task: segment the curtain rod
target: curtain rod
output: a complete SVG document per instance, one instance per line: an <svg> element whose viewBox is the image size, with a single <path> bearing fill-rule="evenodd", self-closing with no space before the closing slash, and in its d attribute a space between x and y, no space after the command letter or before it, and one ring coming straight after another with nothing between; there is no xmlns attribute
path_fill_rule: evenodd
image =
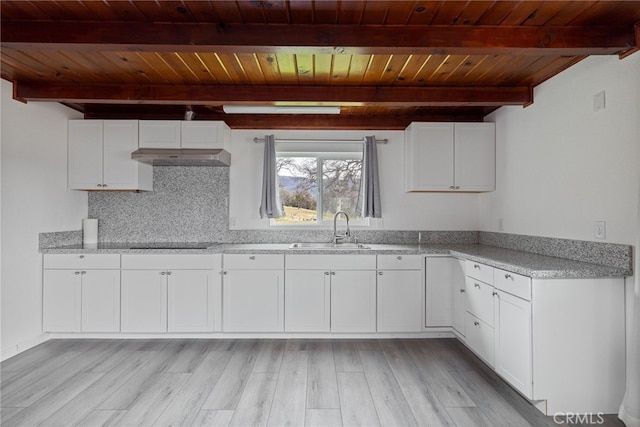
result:
<svg viewBox="0 0 640 427"><path fill-rule="evenodd" d="M326 142L347 143L353 143L364 142L364 139L351 140L347 139L275 139L275 142L299 142L322 143ZM376 139L376 143L388 144L388 139ZM254 143L260 143L265 141L265 138L260 138L254 137Z"/></svg>

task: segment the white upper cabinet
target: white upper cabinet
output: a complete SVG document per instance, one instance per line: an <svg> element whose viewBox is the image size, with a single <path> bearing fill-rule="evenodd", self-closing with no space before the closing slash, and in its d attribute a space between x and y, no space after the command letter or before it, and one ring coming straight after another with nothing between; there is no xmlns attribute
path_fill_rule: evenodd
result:
<svg viewBox="0 0 640 427"><path fill-rule="evenodd" d="M180 148L181 140L181 122L177 120L140 120L139 137L139 148Z"/></svg>
<svg viewBox="0 0 640 427"><path fill-rule="evenodd" d="M230 132L229 127L223 121L181 121L181 148L223 149L229 150Z"/></svg>
<svg viewBox="0 0 640 427"><path fill-rule="evenodd" d="M173 149L177 148L200 149L229 149L228 145L230 140L230 129L223 121L189 121L167 120L141 120L139 133L140 141L139 148L160 148Z"/></svg>
<svg viewBox="0 0 640 427"><path fill-rule="evenodd" d="M438 123L414 122L405 130L405 188L406 192L419 191L449 191L482 192L495 190L495 123Z"/></svg>
<svg viewBox="0 0 640 427"><path fill-rule="evenodd" d="M68 125L68 189L83 190L152 190L152 166L131 159L131 153L138 148L138 120L69 120Z"/></svg>

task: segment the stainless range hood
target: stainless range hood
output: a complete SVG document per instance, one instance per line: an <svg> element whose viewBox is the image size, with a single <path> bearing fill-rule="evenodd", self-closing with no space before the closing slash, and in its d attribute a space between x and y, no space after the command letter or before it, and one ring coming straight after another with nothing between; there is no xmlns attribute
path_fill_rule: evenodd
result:
<svg viewBox="0 0 640 427"><path fill-rule="evenodd" d="M168 149L142 148L135 151L131 154L131 158L140 162L150 164L156 166L219 166L228 167L230 164L230 153L222 149Z"/></svg>

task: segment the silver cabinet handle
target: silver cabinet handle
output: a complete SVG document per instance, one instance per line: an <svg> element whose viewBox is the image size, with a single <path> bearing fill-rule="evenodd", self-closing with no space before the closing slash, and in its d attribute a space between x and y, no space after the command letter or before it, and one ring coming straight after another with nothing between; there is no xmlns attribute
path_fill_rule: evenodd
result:
<svg viewBox="0 0 640 427"><path fill-rule="evenodd" d="M334 276L337 274L333 271L331 271L331 275Z"/></svg>
<svg viewBox="0 0 640 427"><path fill-rule="evenodd" d="M476 269L480 269L481 268L478 264L474 264L474 268Z"/></svg>
<svg viewBox="0 0 640 427"><path fill-rule="evenodd" d="M492 291L492 296L494 296L498 295L498 293L494 291L493 293Z"/></svg>
<svg viewBox="0 0 640 427"><path fill-rule="evenodd" d="M249 258L250 260L254 260L257 258L254 256L250 256Z"/></svg>
<svg viewBox="0 0 640 427"><path fill-rule="evenodd" d="M74 273L75 275L79 275L80 273L80 271L75 271Z"/></svg>
<svg viewBox="0 0 640 427"><path fill-rule="evenodd" d="M379 270L378 275L382 276L384 274L382 273L384 272L380 271Z"/></svg>
<svg viewBox="0 0 640 427"><path fill-rule="evenodd" d="M460 289L459 292L461 293L465 293L465 289Z"/></svg>
<svg viewBox="0 0 640 427"><path fill-rule="evenodd" d="M474 326L479 326L480 325L478 321L474 321Z"/></svg>
<svg viewBox="0 0 640 427"><path fill-rule="evenodd" d="M506 274L504 275L505 279L513 279L513 276L510 274Z"/></svg>
<svg viewBox="0 0 640 427"><path fill-rule="evenodd" d="M107 184L104 184L102 185L104 189L105 188L107 187Z"/></svg>
<svg viewBox="0 0 640 427"><path fill-rule="evenodd" d="M171 271L167 271L167 275L171 275L173 273Z"/></svg>
<svg viewBox="0 0 640 427"><path fill-rule="evenodd" d="M397 256L397 260L401 260L404 258L401 256Z"/></svg>
<svg viewBox="0 0 640 427"><path fill-rule="evenodd" d="M455 189L455 187L453 185L448 188L452 189Z"/></svg>
<svg viewBox="0 0 640 427"><path fill-rule="evenodd" d="M459 186L455 186L456 191L457 190L461 188Z"/></svg>
<svg viewBox="0 0 640 427"><path fill-rule="evenodd" d="M223 271L222 273L223 275L227 275L227 271Z"/></svg>
<svg viewBox="0 0 640 427"><path fill-rule="evenodd" d="M478 283L474 283L474 287L479 288L480 288L480 285Z"/></svg>
<svg viewBox="0 0 640 427"><path fill-rule="evenodd" d="M97 184L97 187L101 188L102 186L102 184Z"/></svg>
<svg viewBox="0 0 640 427"><path fill-rule="evenodd" d="M79 257L80 259L84 259L86 257L84 255L80 255Z"/></svg>
<svg viewBox="0 0 640 427"><path fill-rule="evenodd" d="M163 271L159 274L162 275L166 275L166 273L167 272Z"/></svg>
<svg viewBox="0 0 640 427"><path fill-rule="evenodd" d="M327 271L323 273L326 275L330 275L330 273L331 272Z"/></svg>
<svg viewBox="0 0 640 427"><path fill-rule="evenodd" d="M86 274L86 271L81 271L81 273L82 275Z"/></svg>

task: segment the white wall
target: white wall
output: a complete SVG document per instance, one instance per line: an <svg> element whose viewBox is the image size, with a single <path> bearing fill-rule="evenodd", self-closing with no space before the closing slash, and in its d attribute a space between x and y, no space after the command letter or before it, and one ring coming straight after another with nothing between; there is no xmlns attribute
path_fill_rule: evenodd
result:
<svg viewBox="0 0 640 427"><path fill-rule="evenodd" d="M269 229L269 219L260 219L259 213L262 172L263 144L253 143L253 137L263 137L267 134L274 134L277 139L294 139L298 138L311 139L361 139L367 135L375 135L377 139L389 139L388 145L378 144L378 151L383 217L381 223L372 224L372 229L396 230L474 230L478 229L477 214L478 194L426 193L404 193L404 152L403 147L404 131L296 131L274 130L232 130L230 182L230 229Z"/></svg>
<svg viewBox="0 0 640 427"><path fill-rule="evenodd" d="M38 232L80 230L81 220L87 213L87 193L66 190L67 119L83 117L80 113L55 103L35 103L23 104L12 99L12 84L1 79L1 105L2 109L1 136L1 271L1 340L2 360L43 340L41 320L41 256L38 252Z"/></svg>
<svg viewBox="0 0 640 427"><path fill-rule="evenodd" d="M534 95L534 104L526 108L516 107L502 107L486 119L496 122L497 154L497 191L479 195L479 228L484 231L498 231L498 218L504 218L504 232L594 241L593 221L606 220L607 242L629 244L636 244L640 171L640 79L640 53L622 60L615 56L591 57L586 59L536 88ZM593 111L593 95L604 90L606 94L606 109L597 112Z"/></svg>
<svg viewBox="0 0 640 427"><path fill-rule="evenodd" d="M590 57L536 88L533 105L527 108L503 107L486 119L496 122L497 191L479 196L479 228L484 231L498 231L498 218L503 218L504 232L511 233L595 241L593 223L596 219L606 221L606 242L636 245L635 272L640 268L640 258L637 254L640 225L640 53L622 60L614 56ZM640 425L637 397L640 393L636 362L640 351L640 344L632 326L634 321L634 308L640 307L640 279L626 278L627 378L627 405L624 412L627 424ZM605 90L606 109L594 112L593 95Z"/></svg>

